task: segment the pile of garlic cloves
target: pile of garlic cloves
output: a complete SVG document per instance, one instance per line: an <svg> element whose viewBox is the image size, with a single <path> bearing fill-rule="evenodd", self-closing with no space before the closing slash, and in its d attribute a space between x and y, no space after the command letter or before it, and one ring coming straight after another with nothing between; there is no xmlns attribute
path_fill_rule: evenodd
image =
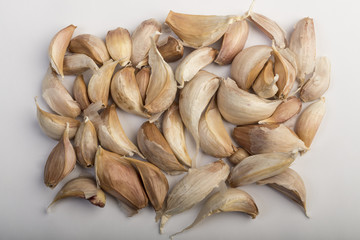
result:
<svg viewBox="0 0 360 240"><path fill-rule="evenodd" d="M325 114L325 99L323 95L329 87L331 71L329 58L316 55L315 25L312 18L307 17L298 21L288 40L287 34L274 20L253 11L252 7L242 15L217 16L211 15L191 15L170 11L164 23L173 31L162 33L162 24L154 19L144 20L133 32L121 27L108 31L102 38L89 34L74 35L77 26L70 25L60 30L51 41L48 52L50 63L42 83L42 98L52 112L41 109L36 96L37 117L40 127L45 134L58 142L50 153L44 167L44 184L53 189L71 173L77 164L82 168L93 168L93 174L72 179L63 185L49 206L62 199L70 197L82 198L99 207L105 207L107 195L114 197L121 203L128 216L132 216L150 204L154 208L161 234L169 218L190 209L194 206L203 202L203 206L194 222L182 231L188 230L207 217L220 212L238 211L255 218L259 211L254 198L240 187L249 184L268 185L295 202L303 209L306 216L306 192L304 182L301 177L291 166L294 161L309 150ZM125 133L118 115L119 110L143 119L144 123L138 127L136 142L131 141ZM270 39L262 45L250 45L247 40L252 28L257 28ZM229 65L229 75L225 78L202 69L212 64ZM169 190L168 177L180 174L184 177ZM206 163L197 158L200 151L219 160ZM62 84L65 76L74 78L72 93ZM190 142L186 142L186 131L193 137L195 154L191 155L189 149ZM192 51L184 57L184 48L188 48ZM215 49L213 44L219 41L221 48ZM169 62L177 62L176 68L170 67ZM229 134L226 126L232 126L234 130Z"/></svg>

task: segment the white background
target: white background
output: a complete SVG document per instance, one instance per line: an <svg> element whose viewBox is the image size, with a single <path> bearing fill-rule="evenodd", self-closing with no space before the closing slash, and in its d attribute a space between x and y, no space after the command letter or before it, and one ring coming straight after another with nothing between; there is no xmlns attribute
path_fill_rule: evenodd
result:
<svg viewBox="0 0 360 240"><path fill-rule="evenodd" d="M98 1L90 0L76 1L72 0L60 1L39 0L25 1L0 1L0 54L1 78L0 97L1 101L0 214L0 239L168 239L168 235L178 231L192 222L198 212L199 206L172 218L166 226L164 235L158 235L158 225L154 222L155 212L149 207L128 219L110 196L104 209L97 208L82 199L68 199L58 203L50 214L46 214L45 209L64 182L53 191L43 185L43 169L48 155L57 142L44 135L37 124L34 97L41 94L41 82L48 66L47 50L51 39L58 30L70 24L78 25L74 35L89 33L104 38L108 30L121 26L132 31L141 21L153 17L163 23L169 10L188 13L225 15L230 14L242 14L249 6L251 0L163 1L159 0L145 1L129 0ZM288 33L299 19L308 16L313 17L316 25L318 55L327 55L332 63L332 74L331 85L326 95L327 112L309 153L296 160L293 166L303 178L307 188L307 202L310 219L306 218L299 207L289 200L268 187L252 185L242 188L254 197L260 212L255 221L241 213L225 213L212 216L191 230L180 235L176 239L358 239L360 234L359 221L360 182L359 99L360 80L359 75L360 38L357 1L325 1L303 0L295 1L277 0L271 1L257 0L254 10L276 20ZM119 111L120 119L129 137L135 141L136 131L143 120ZM247 45L260 43L271 44L252 27ZM228 75L230 69L215 67L206 68L224 77ZM65 181L82 174L83 170L78 167ZM199 164L203 164L212 159L202 156ZM193 144L190 138L189 145Z"/></svg>

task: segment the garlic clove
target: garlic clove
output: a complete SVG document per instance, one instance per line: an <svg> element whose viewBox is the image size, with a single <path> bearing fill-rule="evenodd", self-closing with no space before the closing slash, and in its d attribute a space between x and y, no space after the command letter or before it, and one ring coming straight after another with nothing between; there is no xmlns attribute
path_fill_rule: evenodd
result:
<svg viewBox="0 0 360 240"><path fill-rule="evenodd" d="M84 80L83 75L78 75L75 80L73 86L73 91L74 99L79 103L81 111L87 108L90 104L90 103L87 92L87 88Z"/></svg>
<svg viewBox="0 0 360 240"><path fill-rule="evenodd" d="M136 79L140 93L141 96L144 104L146 97L146 93L148 86L149 83L151 70L150 67L142 67L140 71L136 73Z"/></svg>
<svg viewBox="0 0 360 240"><path fill-rule="evenodd" d="M237 164L250 155L249 154L249 153L242 148L239 147L234 154L229 157L228 156L228 160L232 163L236 165Z"/></svg>
<svg viewBox="0 0 360 240"><path fill-rule="evenodd" d="M269 60L256 79L252 87L255 93L259 96L263 98L269 98L274 97L278 90L278 88L276 85L277 80L278 82L279 76L277 75L274 76L273 65L273 61Z"/></svg>
<svg viewBox="0 0 360 240"><path fill-rule="evenodd" d="M184 48L181 42L177 39L171 36L169 36L166 43L160 46L158 46L158 49L160 53L166 62L174 62L182 58L184 50Z"/></svg>
<svg viewBox="0 0 360 240"><path fill-rule="evenodd" d="M119 62L120 66L125 66L129 64L130 62L131 55L132 51L132 43L130 35L127 29L121 28L119 27L113 30L109 31L108 32L106 38L106 46L109 53L112 59Z"/></svg>
<svg viewBox="0 0 360 240"><path fill-rule="evenodd" d="M64 63L63 67L64 75L74 75L81 74L87 70L89 69L93 72L91 73L96 73L99 69L99 68L96 64L93 59L88 56L84 54L72 54L70 55L66 55L64 59Z"/></svg>

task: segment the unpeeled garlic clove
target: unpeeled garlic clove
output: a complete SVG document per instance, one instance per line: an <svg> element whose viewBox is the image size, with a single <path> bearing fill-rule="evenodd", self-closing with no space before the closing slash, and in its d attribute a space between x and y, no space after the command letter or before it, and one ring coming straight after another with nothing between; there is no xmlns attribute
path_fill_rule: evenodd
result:
<svg viewBox="0 0 360 240"><path fill-rule="evenodd" d="M162 125L162 129L164 136L175 155L180 162L188 167L191 167L192 161L187 151L186 145L184 128L182 120L179 111L179 107L177 103L173 103L170 107L165 113L163 117Z"/></svg>
<svg viewBox="0 0 360 240"><path fill-rule="evenodd" d="M177 88L176 83L172 69L164 60L156 47L155 38L157 34L151 38L151 45L149 53L149 64L151 68L151 73L149 82L146 93L145 105L144 107L146 112L152 115L158 114L163 112L170 107L176 96Z"/></svg>
<svg viewBox="0 0 360 240"><path fill-rule="evenodd" d="M220 112L224 119L231 123L239 125L249 124L258 122L260 120L265 119L271 116L281 101L277 100L268 100L260 98L256 94L252 94L239 88L236 84L234 80L229 78L221 81L221 83L217 95L217 104Z"/></svg>
<svg viewBox="0 0 360 240"><path fill-rule="evenodd" d="M132 52L131 59L132 65L139 69L143 66L147 65L148 59L147 61L149 51L151 47L151 39L154 34L154 39L155 43L158 39L158 35L154 33L161 32L161 24L157 20L153 19L149 19L142 22L135 30L131 35L132 45Z"/></svg>
<svg viewBox="0 0 360 240"><path fill-rule="evenodd" d="M67 182L61 189L57 194L52 202L49 206L48 209L56 202L62 199L70 197L76 197L85 199L92 203L92 204L100 207L104 207L106 202L106 198L105 194L101 189L96 186L96 181L91 178L85 177L78 177Z"/></svg>
<svg viewBox="0 0 360 240"><path fill-rule="evenodd" d="M160 46L158 46L158 49L160 53L166 62L174 62L182 58L184 50L184 48L181 42L177 39L171 36L169 36L166 43Z"/></svg>
<svg viewBox="0 0 360 240"><path fill-rule="evenodd" d="M274 97L278 90L278 88L276 85L277 80L278 82L279 76L277 75L274 76L273 65L273 61L269 60L261 71L259 75L257 77L252 87L255 93L259 96L263 98L269 98Z"/></svg>
<svg viewBox="0 0 360 240"><path fill-rule="evenodd" d="M307 102L315 100L319 98L325 93L329 86L330 82L331 65L329 59L326 57L321 57L317 59L314 73L312 77L305 83L300 92L300 97L302 101Z"/></svg>
<svg viewBox="0 0 360 240"><path fill-rule="evenodd" d="M249 154L249 153L242 148L239 147L234 154L229 157L228 156L228 160L232 163L236 165L237 164L250 155Z"/></svg>
<svg viewBox="0 0 360 240"><path fill-rule="evenodd" d="M316 57L316 39L315 34L314 23L312 18L306 17L301 20L296 24L293 32L290 39L289 48L295 53L297 61L298 68L297 77L301 84L305 81L306 75L312 73L314 69L315 65Z"/></svg>
<svg viewBox="0 0 360 240"><path fill-rule="evenodd" d="M209 104L206 110L202 115L199 124L200 147L205 153L214 157L221 158L230 156L234 153L236 148L233 144L231 139L225 127L219 111L215 101L214 97Z"/></svg>
<svg viewBox="0 0 360 240"><path fill-rule="evenodd" d="M148 86L149 83L151 70L150 67L143 67L136 75L136 79L138 86L143 102L144 104L146 97L146 93Z"/></svg>
<svg viewBox="0 0 360 240"><path fill-rule="evenodd" d="M248 24L246 20L240 20L242 21L237 21L231 24L228 28L223 37L222 44L219 52L214 62L220 65L225 65L230 64L238 53L243 49L247 39L248 38L249 28Z"/></svg>
<svg viewBox="0 0 360 240"><path fill-rule="evenodd" d="M235 128L232 135L236 142L241 146L247 151L252 154L256 154L278 152L290 152L295 150L298 151L304 151L308 150L304 143L293 131L282 124L268 124L266 125L253 125L239 126Z"/></svg>
<svg viewBox="0 0 360 240"><path fill-rule="evenodd" d="M282 152L277 152L275 153L267 153L250 156L244 159L231 170L228 180L232 187L236 187L254 183L260 180L274 176L286 170L290 165L294 161L298 154L297 152L290 152L286 153Z"/></svg>
<svg viewBox="0 0 360 240"><path fill-rule="evenodd" d="M53 111L63 116L75 118L81 113L80 105L74 100L67 90L63 85L61 80L57 74L49 67L49 68L43 80L42 85L42 95L45 101Z"/></svg>
<svg viewBox="0 0 360 240"><path fill-rule="evenodd" d="M178 161L166 140L161 133L154 123L145 122L140 128L137 135L137 142L140 149L148 161L152 163L159 168L167 173L172 175L179 174L183 172L187 171Z"/></svg>
<svg viewBox="0 0 360 240"><path fill-rule="evenodd" d="M311 147L310 146L314 138L324 116L325 112L325 99L323 96L320 100L310 105L302 112L297 120L295 128L295 131L299 137L304 142L307 147Z"/></svg>
<svg viewBox="0 0 360 240"><path fill-rule="evenodd" d="M37 99L38 98L35 98L35 102L37 107L37 118L40 126L43 132L48 136L56 140L59 140L62 136L64 132L66 127L66 123L69 123L69 138L72 139L75 135L77 131L80 124L80 123L77 119L57 115L55 114L49 113L41 109L38 104Z"/></svg>
<svg viewBox="0 0 360 240"><path fill-rule="evenodd" d="M278 106L272 116L268 118L258 122L260 124L282 123L288 120L297 114L301 111L302 105L301 100L294 96L291 97L287 99Z"/></svg>
<svg viewBox="0 0 360 240"><path fill-rule="evenodd" d="M160 233L162 233L165 224L169 218L175 215L185 211L191 208L195 205L201 201L207 196L222 182L226 179L229 174L230 169L228 165L222 160L217 161L198 168L191 168L187 174L175 185L168 195L163 213L161 217L160 229Z"/></svg>
<svg viewBox="0 0 360 240"><path fill-rule="evenodd" d="M63 70L65 75L74 75L81 74L87 70L90 69L94 75L99 69L99 68L96 64L93 59L88 56L84 54L72 54L70 55L66 55L64 59L64 63Z"/></svg>
<svg viewBox="0 0 360 240"><path fill-rule="evenodd" d="M106 46L109 53L111 57L114 61L119 61L120 66L125 66L129 64L130 62L131 55L132 49L132 43L130 35L127 29L126 29L119 27L113 30L109 31L108 32L106 38Z"/></svg>
<svg viewBox="0 0 360 240"><path fill-rule="evenodd" d="M144 117L150 117L144 113L144 108L142 99L140 91L136 80L135 73L135 68L131 67L125 67L120 70L116 73L114 75L111 82L111 88L110 86L111 94L112 98L118 107L127 112L135 114Z"/></svg>
<svg viewBox="0 0 360 240"><path fill-rule="evenodd" d="M133 214L134 213L148 205L148 200L140 178L131 163L123 157L115 153L110 152L105 150L99 146L96 154L95 163L95 170L96 180L99 186L105 191L119 200L131 209Z"/></svg>
<svg viewBox="0 0 360 240"><path fill-rule="evenodd" d="M105 62L101 68L100 67L99 71L92 75L92 76L88 84L88 94L90 101L94 103L98 101L100 101L106 106L107 106L110 89L110 85L112 76L114 72L115 68L118 63L117 61L114 61L110 59L109 61Z"/></svg>
<svg viewBox="0 0 360 240"><path fill-rule="evenodd" d="M65 28L61 30L55 35L51 41L48 51L48 53L51 65L55 72L63 77L64 77L64 73L63 68L64 58L66 50L67 49L74 31L77 27L73 25L70 25Z"/></svg>
<svg viewBox="0 0 360 240"><path fill-rule="evenodd" d="M244 90L248 90L252 85L258 75L263 68L265 64L271 56L272 48L268 46L264 45L258 45L246 48L239 52L234 59L231 65L231 78L234 79L239 87Z"/></svg>
<svg viewBox="0 0 360 240"><path fill-rule="evenodd" d="M213 62L216 56L218 51L210 47L203 47L193 51L185 57L177 67L176 71L175 72L175 78L176 80L179 84L179 88L183 88L184 87L184 83L189 81L203 68Z"/></svg>
<svg viewBox="0 0 360 240"><path fill-rule="evenodd" d="M98 142L96 131L95 127L94 126L90 120L86 116L84 122L82 122L76 134L74 142L74 145L77 157L78 162L81 166L86 167L92 167L94 164L95 155L97 150Z"/></svg>
<svg viewBox="0 0 360 240"><path fill-rule="evenodd" d="M44 171L44 181L45 185L51 188L55 188L60 181L64 178L74 169L76 162L76 156L75 151L69 139L69 123L66 123L66 127L61 138L58 143L53 149L50 154L47 160Z"/></svg>
<svg viewBox="0 0 360 240"><path fill-rule="evenodd" d="M87 92L87 88L84 80L83 75L78 75L75 80L73 86L73 91L74 99L79 103L81 111L87 108L90 104L90 103Z"/></svg>
<svg viewBox="0 0 360 240"><path fill-rule="evenodd" d="M193 223L181 231L175 234L171 235L171 237L190 229L199 223L207 217L217 213L226 212L242 212L247 214L254 219L258 214L258 209L252 197L246 192L239 189L234 188L230 188L224 191L225 192L220 191L212 195L205 203L201 209Z"/></svg>
<svg viewBox="0 0 360 240"><path fill-rule="evenodd" d="M88 34L82 34L77 36L70 41L69 50L70 52L77 53L81 53L86 55L92 58L97 64L101 65L110 59L110 57L105 44L103 40L95 36Z"/></svg>
<svg viewBox="0 0 360 240"><path fill-rule="evenodd" d="M267 185L273 188L288 197L299 205L304 209L306 217L307 216L306 209L306 191L304 183L302 179L299 174L295 171L289 168L286 169L286 170L279 174L272 177L261 180L256 183L262 185Z"/></svg>
<svg viewBox="0 0 360 240"><path fill-rule="evenodd" d="M192 135L196 143L196 155L200 147L199 127L199 123L202 113L219 87L220 78L215 75L206 71L200 70L194 77L185 87L181 90L179 100L179 111L183 122ZM195 161L192 162L195 164Z"/></svg>

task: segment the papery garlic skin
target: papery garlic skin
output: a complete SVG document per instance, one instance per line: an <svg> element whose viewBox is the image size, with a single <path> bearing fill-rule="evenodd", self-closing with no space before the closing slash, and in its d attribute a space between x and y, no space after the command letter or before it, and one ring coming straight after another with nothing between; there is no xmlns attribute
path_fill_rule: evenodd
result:
<svg viewBox="0 0 360 240"><path fill-rule="evenodd" d="M63 67L64 75L74 75L81 74L87 70L90 69L94 75L99 69L99 68L92 58L84 54L71 54L64 56L64 62Z"/></svg>

